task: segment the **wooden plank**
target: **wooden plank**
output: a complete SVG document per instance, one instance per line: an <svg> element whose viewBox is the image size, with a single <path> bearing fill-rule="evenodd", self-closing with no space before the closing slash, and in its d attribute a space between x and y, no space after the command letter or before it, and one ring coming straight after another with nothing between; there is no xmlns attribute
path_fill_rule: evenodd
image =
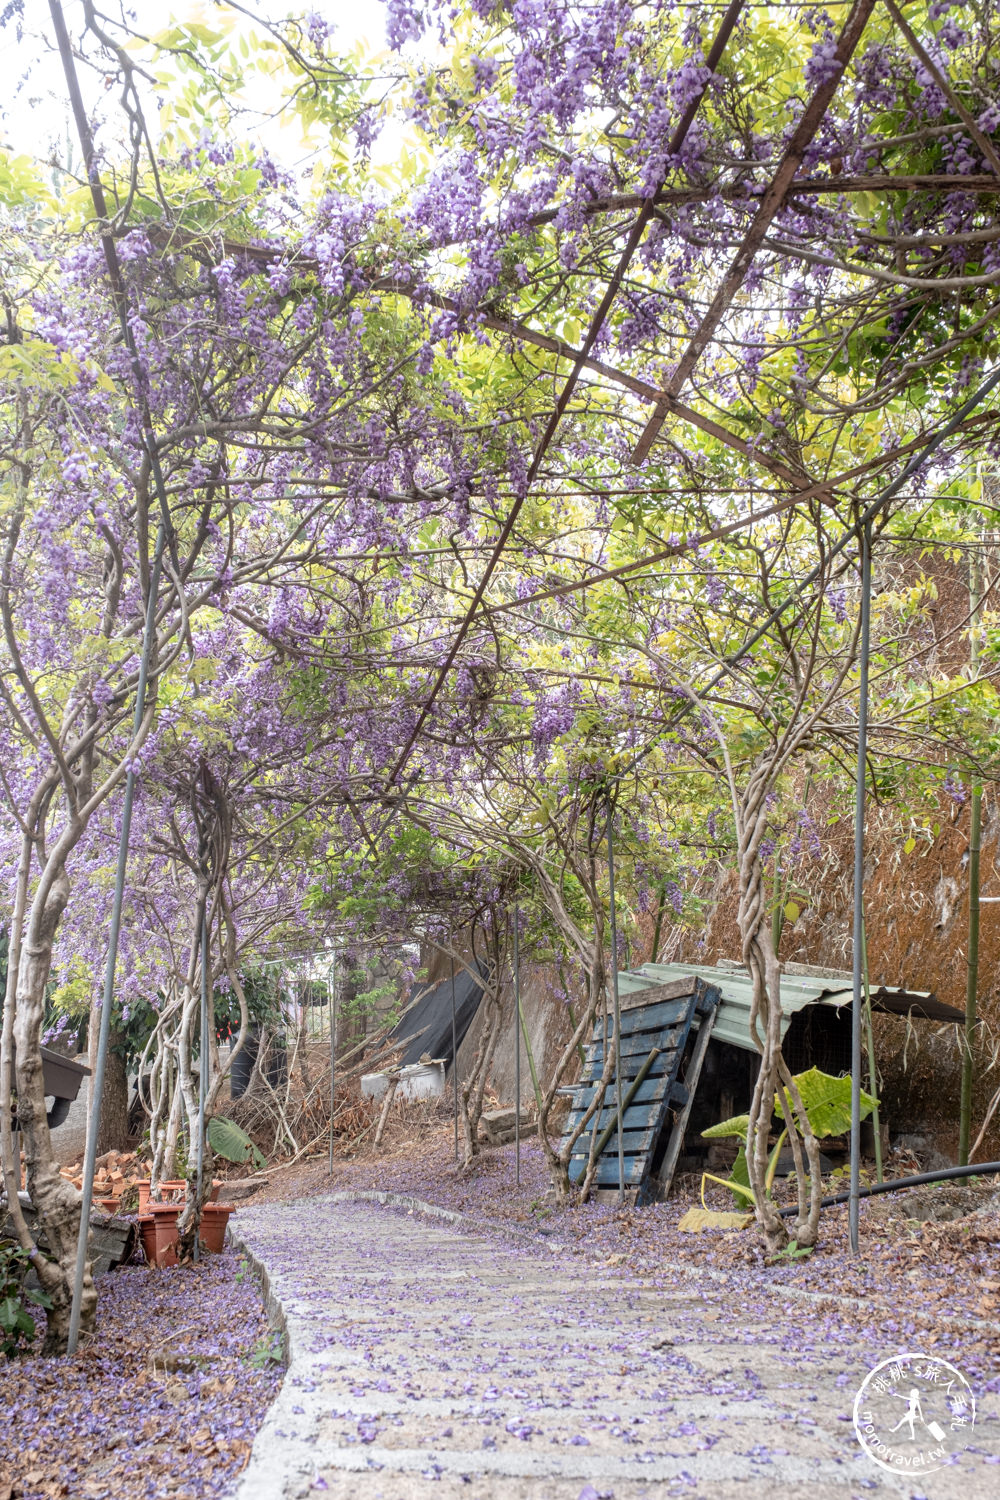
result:
<svg viewBox="0 0 1000 1500"><path fill-rule="evenodd" d="M653 983L647 988L631 993L622 992L620 996L620 1008L623 1014L637 1008L647 1007L663 1001L673 1000L692 993L696 982L695 977L691 976L663 983Z"/></svg>
<svg viewBox="0 0 1000 1500"><path fill-rule="evenodd" d="M633 1100L634 1105L661 1099L665 1095L669 1081L665 1076L647 1077L640 1086ZM587 1085L576 1088L572 1102L571 1111L581 1111L587 1108L597 1093L597 1085ZM606 1090L606 1100L614 1101L614 1082L613 1079Z"/></svg>
<svg viewBox="0 0 1000 1500"><path fill-rule="evenodd" d="M656 1118L658 1113L658 1100L644 1103L633 1103L623 1111L623 1121L626 1129L637 1129L644 1128ZM617 1114L616 1108L613 1104L602 1109L596 1123L598 1133L614 1120ZM585 1114L585 1110L578 1110L569 1116L565 1122L564 1134L567 1135L581 1123ZM587 1129L588 1135L593 1122L588 1122Z"/></svg>
<svg viewBox="0 0 1000 1500"><path fill-rule="evenodd" d="M654 985L629 997L623 1007L620 1067L623 1094L656 1048L657 1055L623 1116L624 1185L628 1201L640 1202L648 1193L648 1183L654 1157L670 1107L689 1111L693 1089L677 1079L696 1010L712 1018L719 998L718 990L693 977L667 985ZM608 1135L596 1168L593 1190L601 1197L615 1196L619 1183L618 1141L615 1132L617 1109L615 1079L607 1084L599 1114L574 1145L569 1169L571 1180L579 1183L584 1176L594 1137ZM598 1096L598 1079L604 1063L604 1022L595 1025L594 1039L585 1047L584 1077L575 1091L563 1139L583 1122L586 1107Z"/></svg>
<svg viewBox="0 0 1000 1500"><path fill-rule="evenodd" d="M595 1181L598 1185L617 1186L619 1179L617 1153L613 1158L603 1155L597 1166ZM645 1155L632 1158L626 1157L624 1163L624 1181L626 1185L637 1186L642 1180L648 1168L648 1161Z"/></svg>
<svg viewBox="0 0 1000 1500"><path fill-rule="evenodd" d="M619 1202L619 1192L616 1184L614 1189L597 1186L591 1189L590 1202ZM631 1205L635 1203L637 1195L637 1189L626 1187L623 1196L623 1200L626 1205Z"/></svg>
<svg viewBox="0 0 1000 1500"><path fill-rule="evenodd" d="M717 1006L702 1019L689 1063L683 1076L687 1093L687 1101L675 1116L665 1156L656 1177L656 1187L659 1196L664 1198L668 1196L679 1157L702 1067L717 1014Z"/></svg>
<svg viewBox="0 0 1000 1500"><path fill-rule="evenodd" d="M715 986L699 981L700 991L696 1007L696 1013L699 1017L705 1015L714 1015L721 1000L721 991Z"/></svg>
<svg viewBox="0 0 1000 1500"><path fill-rule="evenodd" d="M653 1081L664 1086L657 1098L649 1100L634 1099L625 1108L623 1112L625 1119L635 1125L636 1121L644 1122L654 1119L661 1113L664 1099L674 1108L682 1107L688 1104L689 1096L686 1087L666 1076ZM611 1119L617 1117L617 1103L613 1089L608 1089L606 1097L609 1101L601 1108L598 1129L602 1129ZM567 1133L584 1118L586 1110L582 1107L571 1112L565 1122L563 1134Z"/></svg>
<svg viewBox="0 0 1000 1500"><path fill-rule="evenodd" d="M648 1055L648 1050L640 1056L623 1058L620 1061L624 1094L639 1072ZM669 1075L675 1066L677 1055L675 1049L668 1052L663 1052L651 1063L647 1078L658 1078ZM603 1068L603 1058L597 1058L593 1075L587 1079L587 1085L596 1087ZM614 1073L605 1088L610 1097L614 1097L616 1087Z"/></svg>
<svg viewBox="0 0 1000 1500"><path fill-rule="evenodd" d="M623 1134L623 1150L627 1154L645 1153L652 1149L660 1132L658 1123L642 1129L624 1129ZM589 1157L590 1131L583 1134L573 1148L572 1157ZM602 1156L613 1156L617 1162L617 1133L613 1133Z"/></svg>
<svg viewBox="0 0 1000 1500"><path fill-rule="evenodd" d="M674 1026L686 1016L690 998L666 1001L622 1013L622 1035L627 1036L642 1031L652 1031ZM592 1040L597 1041L603 1040L603 1019L599 1019L595 1024ZM608 1017L608 1034L613 1036L613 1017Z"/></svg>
<svg viewBox="0 0 1000 1500"><path fill-rule="evenodd" d="M668 1031L661 1042L656 1034L650 1035L645 1033L634 1036L622 1036L620 1056L624 1071L627 1072L629 1063L641 1064L649 1054L653 1047L660 1045L662 1059L671 1059L676 1051L676 1040L672 1033ZM587 1043L585 1047L585 1056L588 1062L603 1062L603 1041ZM638 1071L638 1066L634 1066L632 1072Z"/></svg>
<svg viewBox="0 0 1000 1500"><path fill-rule="evenodd" d="M594 1181L600 1185L617 1186L619 1180L617 1154L613 1159L603 1155L597 1166ZM626 1157L624 1164L624 1181L626 1186L635 1186L641 1181L646 1169L646 1160L644 1156L630 1158ZM575 1158L571 1161L568 1171L571 1182L579 1182L585 1174L586 1164L584 1160Z"/></svg>

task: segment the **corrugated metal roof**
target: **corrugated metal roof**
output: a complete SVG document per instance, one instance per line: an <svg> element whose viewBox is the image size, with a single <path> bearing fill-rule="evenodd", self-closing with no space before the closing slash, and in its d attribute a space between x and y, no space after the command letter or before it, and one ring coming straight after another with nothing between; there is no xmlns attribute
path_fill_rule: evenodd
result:
<svg viewBox="0 0 1000 1500"><path fill-rule="evenodd" d="M749 1025L752 999L752 981L745 970L711 966L667 965L648 963L635 970L619 972L620 995L633 995L653 986L672 983L688 977L698 978L718 989L721 995L712 1038L749 1050L754 1050ZM818 1003L840 1007L852 1002L851 980L782 974L780 989L783 1038L794 1015L808 1005ZM904 1014L911 1006L918 1015L923 1007L932 1018L942 1020L962 1019L961 1013L937 1001L927 992L915 992L896 987L880 986L873 996L874 1007Z"/></svg>

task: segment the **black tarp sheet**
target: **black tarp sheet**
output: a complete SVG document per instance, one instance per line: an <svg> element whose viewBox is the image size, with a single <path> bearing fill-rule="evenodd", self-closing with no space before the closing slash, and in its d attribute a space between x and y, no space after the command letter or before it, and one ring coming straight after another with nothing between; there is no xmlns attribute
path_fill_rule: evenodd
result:
<svg viewBox="0 0 1000 1500"><path fill-rule="evenodd" d="M392 1039L406 1044L401 1059L402 1065L415 1064L425 1053L436 1059L444 1059L450 1065L453 1059L452 1034L452 981L450 977L422 993L420 986L411 991L415 998L391 1033ZM480 980L463 969L455 972L455 1036L460 1046L477 1012L483 993Z"/></svg>

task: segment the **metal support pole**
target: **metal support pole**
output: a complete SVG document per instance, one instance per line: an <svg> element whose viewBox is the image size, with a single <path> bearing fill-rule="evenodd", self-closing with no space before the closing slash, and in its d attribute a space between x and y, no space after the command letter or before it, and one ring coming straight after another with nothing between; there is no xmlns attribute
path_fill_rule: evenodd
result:
<svg viewBox="0 0 1000 1500"><path fill-rule="evenodd" d="M977 775L972 788L969 875L969 909L964 1046L961 1081L960 1114L959 1165L968 1164L971 1129L974 1047L977 1024L978 973L979 965L980 884L982 780Z"/></svg>
<svg viewBox="0 0 1000 1500"><path fill-rule="evenodd" d="M521 1036L521 1014L519 968L519 907L515 902L514 911L513 956L513 967L515 1010L515 1136L516 1184L520 1187L520 1097L521 1091L520 1068Z"/></svg>
<svg viewBox="0 0 1000 1500"><path fill-rule="evenodd" d="M75 1353L79 1336L84 1278L89 1235L89 1220L96 1166L99 1122L109 1040L117 955L120 933L135 785L135 774L130 770L126 776L121 829L103 990L98 1046L89 1106L90 1120L83 1173L81 1215L67 1346L68 1354ZM161 525L157 536L148 602L133 724L133 737L138 732L143 717L150 655L155 626L156 606L166 529Z"/></svg>
<svg viewBox="0 0 1000 1500"><path fill-rule="evenodd" d="M334 1160L334 1124L336 1037L336 951L334 948L328 982L328 994L330 1010L330 1131L328 1173L332 1176Z"/></svg>
<svg viewBox="0 0 1000 1500"><path fill-rule="evenodd" d="M607 803L607 847L609 880L610 938L615 1047L615 1076L618 1155L618 1201L623 1204L625 1185L623 1130L621 1021L617 948L617 930L615 904L613 832L613 809L610 797ZM603 1059L607 1062L607 1048Z"/></svg>
<svg viewBox="0 0 1000 1500"><path fill-rule="evenodd" d="M454 1156L457 1164L459 1153L459 1115L458 1092L458 1061L457 1038L456 1003L455 978L455 962L452 954L451 961L451 1004L452 1026L453 1070L454 1100Z"/></svg>
<svg viewBox="0 0 1000 1500"><path fill-rule="evenodd" d="M135 784L132 770L126 773L121 830L110 926L97 1054L90 1092L90 1119L82 1183L81 1215L66 1352L73 1355L78 1343L89 1229L89 1219L96 1165L98 1128L105 1073ZM164 550L172 541L169 507L156 441L144 389L142 369L130 324L126 292L113 235L107 229L101 236L112 292L133 377L135 405L161 514L152 563L136 689L133 739L142 726ZM72 48L59 0L49 0L49 7L95 209L99 222L108 224L107 207L100 178L93 138L80 90Z"/></svg>
<svg viewBox="0 0 1000 1500"><path fill-rule="evenodd" d="M199 1029L200 1046L198 1135L197 1140L196 1199L200 1216L204 1185L205 1128L209 1040L208 1003L209 948L208 937L207 895L201 913L200 942L200 1006ZM200 1232L194 1237L193 1260L198 1261L200 1256Z"/></svg>
<svg viewBox="0 0 1000 1500"><path fill-rule="evenodd" d="M978 772L972 782L969 858L969 901L965 1020L960 1103L958 1165L968 1164L970 1146L973 1078L973 1048L977 1024L980 918L981 825L983 784ZM982 614L983 579L980 557L974 550L970 565L970 670L974 680L979 674L979 636Z"/></svg>
<svg viewBox="0 0 1000 1500"><path fill-rule="evenodd" d="M864 873L868 693L870 636L871 575L871 522L869 518L862 527L861 623L859 699L855 811L852 1018L851 1051L851 1109L849 1222L850 1247L853 1254L859 1254L860 1131L861 1126L864 912Z"/></svg>

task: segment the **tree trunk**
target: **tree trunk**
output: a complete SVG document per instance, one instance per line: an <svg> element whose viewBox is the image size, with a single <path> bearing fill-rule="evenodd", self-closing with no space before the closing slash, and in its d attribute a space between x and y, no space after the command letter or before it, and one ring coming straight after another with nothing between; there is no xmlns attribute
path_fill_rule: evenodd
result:
<svg viewBox="0 0 1000 1500"><path fill-rule="evenodd" d="M797 1089L782 1055L780 974L767 907L767 895L759 854L766 818L766 781L761 776L753 780L741 803L735 800L739 841L739 897L738 920L743 956L753 983L751 1035L762 1056L749 1113L746 1151L749 1182L754 1194L756 1218L770 1254L782 1252L790 1238L786 1222L769 1195L767 1180L770 1129L779 1081L789 1093L792 1107L782 1109L794 1162L798 1196L798 1218L793 1230L798 1246L815 1245L822 1188L818 1146Z"/></svg>
<svg viewBox="0 0 1000 1500"><path fill-rule="evenodd" d="M25 1156L27 1188L47 1241L50 1259L36 1258L33 1263L41 1285L52 1299L42 1353L63 1354L67 1345L82 1197L60 1174L48 1127L40 1044L46 986L49 976L54 936L69 895L69 880L63 867L52 873L51 863L34 898L26 926L18 970L14 1034L18 1117ZM85 1278L81 1308L81 1329L87 1331L92 1326L98 1302L88 1266Z"/></svg>
<svg viewBox="0 0 1000 1500"><path fill-rule="evenodd" d="M479 1152L478 1127L482 1112L485 1088L500 1034L502 1012L497 978L491 982L485 993L484 1002L485 1015L476 1056L468 1075L459 1086L460 1117L463 1139L463 1169L469 1168ZM457 1056L454 1065L457 1073Z"/></svg>
<svg viewBox="0 0 1000 1500"><path fill-rule="evenodd" d="M98 1127L97 1155L113 1150L120 1151L127 1149L130 1135L128 1120L129 1085L127 1064L120 1050L124 1040L123 1033L112 1024Z"/></svg>

